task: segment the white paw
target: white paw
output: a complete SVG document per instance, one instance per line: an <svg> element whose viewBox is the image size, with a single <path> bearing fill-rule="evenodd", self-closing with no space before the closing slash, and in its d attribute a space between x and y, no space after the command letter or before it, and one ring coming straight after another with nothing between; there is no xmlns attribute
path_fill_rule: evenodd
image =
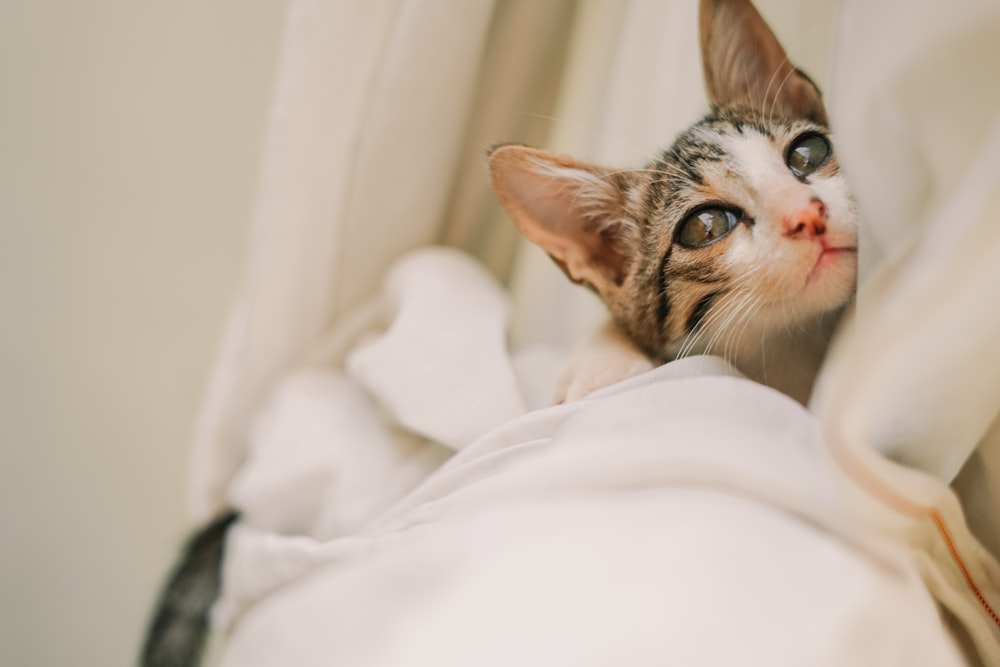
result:
<svg viewBox="0 0 1000 667"><path fill-rule="evenodd" d="M608 323L573 354L562 373L557 383L554 402L561 403L579 399L603 388L652 369L654 365L631 341L612 324Z"/></svg>

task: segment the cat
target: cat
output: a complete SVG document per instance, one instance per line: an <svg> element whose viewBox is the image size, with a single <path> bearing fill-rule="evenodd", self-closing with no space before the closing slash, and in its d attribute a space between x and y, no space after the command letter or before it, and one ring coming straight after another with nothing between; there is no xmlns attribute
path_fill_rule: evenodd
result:
<svg viewBox="0 0 1000 667"><path fill-rule="evenodd" d="M833 150L822 94L810 78L789 63L784 50L753 4L747 0L704 0L699 15L703 70L711 110L642 169L616 169L590 164L521 145L499 145L487 153L492 186L510 218L523 235L546 251L569 278L595 291L608 308L613 322L574 358L560 384L557 400L573 399L658 364L694 353L719 353L749 377L806 403L836 321L855 293L857 266L857 210Z"/></svg>
<svg viewBox="0 0 1000 667"><path fill-rule="evenodd" d="M571 279L594 290L604 301L614 320L571 366L562 390L568 400L665 361L692 353L719 350L743 372L805 402L834 321L853 295L856 279L857 213L835 158L820 93L810 79L787 63L784 51L751 3L743 0L703 0L700 21L704 72L712 110L643 169L618 170L592 165L524 146L504 145L494 148L487 159L494 188L517 228L551 255ZM144 667L192 667L199 663L211 607L219 592L224 540L237 515L230 511L194 534L160 597L144 645L141 662Z"/></svg>

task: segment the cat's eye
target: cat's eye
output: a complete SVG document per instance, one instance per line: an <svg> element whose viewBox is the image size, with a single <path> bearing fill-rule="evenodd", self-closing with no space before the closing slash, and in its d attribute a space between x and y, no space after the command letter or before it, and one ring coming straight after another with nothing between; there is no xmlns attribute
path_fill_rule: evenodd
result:
<svg viewBox="0 0 1000 667"><path fill-rule="evenodd" d="M727 236L735 227L739 221L739 217L730 210L718 207L703 208L688 216L681 224L676 239L681 245L691 248L705 247Z"/></svg>
<svg viewBox="0 0 1000 667"><path fill-rule="evenodd" d="M786 163L793 174L800 178L804 178L815 171L827 161L832 152L831 145L826 138L818 134L810 133L796 139L791 146L787 154Z"/></svg>

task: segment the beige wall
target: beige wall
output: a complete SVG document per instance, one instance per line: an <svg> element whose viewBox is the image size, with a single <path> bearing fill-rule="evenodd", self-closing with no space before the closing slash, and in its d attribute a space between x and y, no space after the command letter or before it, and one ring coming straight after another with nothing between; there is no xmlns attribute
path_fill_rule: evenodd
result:
<svg viewBox="0 0 1000 667"><path fill-rule="evenodd" d="M221 326L240 276L259 156L287 0L174 0L168 3L121 0L0 0L0 522L0 666L132 665L152 593L186 529L183 486L192 425Z"/></svg>

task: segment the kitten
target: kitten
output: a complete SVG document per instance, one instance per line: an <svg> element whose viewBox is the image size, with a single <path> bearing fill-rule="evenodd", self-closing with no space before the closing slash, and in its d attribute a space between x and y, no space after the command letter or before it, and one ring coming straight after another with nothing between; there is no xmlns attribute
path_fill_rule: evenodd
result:
<svg viewBox="0 0 1000 667"><path fill-rule="evenodd" d="M563 379L563 398L573 398L659 363L696 353L720 353L745 374L805 403L839 313L855 292L858 214L834 154L821 95L811 79L788 63L784 50L749 0L704 0L699 11L704 77L712 110L642 169L610 169L520 145L502 145L489 152L489 169L495 192L516 226L530 240L542 247L572 280L593 289L605 302L614 323L600 338L596 354L593 346L571 361L568 379Z"/></svg>
<svg viewBox="0 0 1000 667"><path fill-rule="evenodd" d="M520 231L547 251L572 280L595 290L607 305L614 323L573 367L564 392L571 398L671 359L693 353L720 351L745 373L805 402L837 312L851 297L855 287L857 231L856 213L834 156L820 93L808 78L788 64L783 50L753 6L746 0L704 0L701 7L701 36L705 77L713 110L644 169L622 171L587 164L523 146L499 146L488 158L495 190ZM191 666L198 664L208 625L208 612L218 593L224 538L237 515L228 513L196 532L161 596L143 649L142 666Z"/></svg>

